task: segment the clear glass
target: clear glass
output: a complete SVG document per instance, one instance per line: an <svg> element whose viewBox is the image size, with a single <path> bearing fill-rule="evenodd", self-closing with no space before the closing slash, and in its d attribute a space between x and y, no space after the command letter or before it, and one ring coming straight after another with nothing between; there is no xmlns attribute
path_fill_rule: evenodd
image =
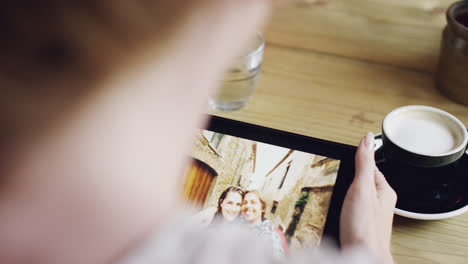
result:
<svg viewBox="0 0 468 264"><path fill-rule="evenodd" d="M214 97L210 99L209 103L212 108L216 110L229 111L237 110L245 106L253 94L256 87L260 72L263 57L265 42L262 34L258 33L254 39L247 48L246 55L236 58L230 69L226 74L220 87Z"/></svg>

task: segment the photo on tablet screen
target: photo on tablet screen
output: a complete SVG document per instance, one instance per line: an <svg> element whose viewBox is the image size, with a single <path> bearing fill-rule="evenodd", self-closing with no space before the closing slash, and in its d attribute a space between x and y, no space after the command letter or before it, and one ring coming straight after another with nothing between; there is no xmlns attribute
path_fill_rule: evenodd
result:
<svg viewBox="0 0 468 264"><path fill-rule="evenodd" d="M190 154L193 162L186 168L183 183L183 194L186 202L194 206L200 210L199 217L211 223L218 221L236 221L247 224L253 224L259 233L262 229L274 231L281 240L283 249L307 247L319 245L322 237L329 207L340 164L339 160L263 143L204 130L196 130L193 148Z"/></svg>

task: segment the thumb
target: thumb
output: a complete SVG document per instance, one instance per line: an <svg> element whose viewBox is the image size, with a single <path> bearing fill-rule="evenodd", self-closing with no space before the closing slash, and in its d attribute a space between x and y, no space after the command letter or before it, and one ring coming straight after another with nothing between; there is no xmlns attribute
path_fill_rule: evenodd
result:
<svg viewBox="0 0 468 264"><path fill-rule="evenodd" d="M370 131L361 141L356 154L355 159L355 165L356 169L354 182L355 182L359 185L366 185L370 184L373 186L375 185L374 172L375 168L374 151L374 136Z"/></svg>
<svg viewBox="0 0 468 264"><path fill-rule="evenodd" d="M396 193L388 183L385 178L383 174L377 169L376 168L375 177L376 188L377 194L378 196L381 201L384 202L392 204L392 206L395 206L397 195Z"/></svg>

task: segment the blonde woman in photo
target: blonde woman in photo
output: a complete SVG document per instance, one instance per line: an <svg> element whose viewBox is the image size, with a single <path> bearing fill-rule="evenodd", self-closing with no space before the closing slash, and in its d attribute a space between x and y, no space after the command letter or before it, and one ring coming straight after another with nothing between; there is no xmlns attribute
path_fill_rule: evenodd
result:
<svg viewBox="0 0 468 264"><path fill-rule="evenodd" d="M262 196L259 192L255 190L251 190L244 193L242 204L242 216L246 223L250 226L253 231L253 233L268 241L270 243L272 243L274 254L277 258L282 258L285 254L280 236L278 234L275 230L273 225L271 221L265 218L266 203Z"/></svg>

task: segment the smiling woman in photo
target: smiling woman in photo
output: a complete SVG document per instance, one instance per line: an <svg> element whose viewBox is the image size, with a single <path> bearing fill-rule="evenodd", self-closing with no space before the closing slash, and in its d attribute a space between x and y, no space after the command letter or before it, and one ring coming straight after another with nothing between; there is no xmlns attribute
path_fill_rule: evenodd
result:
<svg viewBox="0 0 468 264"><path fill-rule="evenodd" d="M244 193L241 188L235 186L231 186L224 190L220 197L218 201L218 209L215 215L215 219L222 219L223 222L231 222L236 220L239 215L241 209L242 199Z"/></svg>
<svg viewBox="0 0 468 264"><path fill-rule="evenodd" d="M244 193L240 187L234 186L230 186L223 191L220 196L218 200L218 207L210 207L202 211L198 215L198 219L200 223L206 224L210 224L216 222L229 223L235 221L238 217L240 213L241 209L242 201Z"/></svg>
<svg viewBox="0 0 468 264"><path fill-rule="evenodd" d="M243 200L241 209L243 218L252 228L255 234L271 242L273 247L275 256L280 258L284 256L284 250L282 245L280 236L275 232L273 225L271 221L265 218L266 203L259 192L254 190L244 192Z"/></svg>
<svg viewBox="0 0 468 264"><path fill-rule="evenodd" d="M258 191L246 191L244 195L242 203L242 214L244 218L247 222L253 226L258 225L265 221L265 217L266 203L263 199Z"/></svg>

